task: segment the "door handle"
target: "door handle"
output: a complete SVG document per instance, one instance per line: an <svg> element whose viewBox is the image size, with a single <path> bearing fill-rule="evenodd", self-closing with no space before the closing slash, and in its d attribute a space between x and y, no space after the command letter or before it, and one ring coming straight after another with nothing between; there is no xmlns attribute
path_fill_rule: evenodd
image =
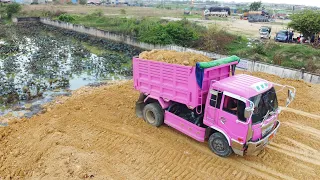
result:
<svg viewBox="0 0 320 180"><path fill-rule="evenodd" d="M221 117L220 120L222 124L225 124L226 120L224 117Z"/></svg>

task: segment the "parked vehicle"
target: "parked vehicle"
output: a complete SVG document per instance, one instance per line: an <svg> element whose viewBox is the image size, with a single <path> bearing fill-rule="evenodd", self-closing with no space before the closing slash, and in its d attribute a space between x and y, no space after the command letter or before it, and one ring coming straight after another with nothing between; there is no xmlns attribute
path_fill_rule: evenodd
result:
<svg viewBox="0 0 320 180"><path fill-rule="evenodd" d="M231 15L231 12L229 7L210 7L207 9L205 9L203 13L204 13L205 19L208 19L209 16L227 17Z"/></svg>
<svg viewBox="0 0 320 180"><path fill-rule="evenodd" d="M184 11L184 15L191 15L191 9L189 8L185 8Z"/></svg>
<svg viewBox="0 0 320 180"><path fill-rule="evenodd" d="M287 30L282 30L277 33L276 34L275 39L273 39L277 42L288 42L289 38L289 31Z"/></svg>
<svg viewBox="0 0 320 180"><path fill-rule="evenodd" d="M88 2L87 0L87 5L101 5L101 1L99 0L89 0Z"/></svg>
<svg viewBox="0 0 320 180"><path fill-rule="evenodd" d="M201 62L194 66L186 66L142 59L135 57L133 59L133 70L134 88L140 92L140 96L136 104L136 113L138 117L143 117L146 122L154 126L159 127L164 123L173 128L193 138L198 141L203 142L208 139L209 148L216 154L223 157L226 157L233 153L240 155L258 153L273 139L280 126L278 116L280 112L276 93L283 90L288 89L287 107L295 97L295 88L290 86L285 86L270 82L260 78L244 74L234 75L236 66L240 60L236 55L230 57L210 62ZM277 92L274 87L279 87L282 89Z"/></svg>
<svg viewBox="0 0 320 180"><path fill-rule="evenodd" d="M271 37L271 27L263 26L259 29L260 38L263 39L270 39Z"/></svg>
<svg viewBox="0 0 320 180"><path fill-rule="evenodd" d="M249 11L248 16L248 22L269 22L270 17L268 13L265 11Z"/></svg>
<svg viewBox="0 0 320 180"><path fill-rule="evenodd" d="M11 3L11 0L0 0L0 3L5 3L3 4L7 3L7 4Z"/></svg>

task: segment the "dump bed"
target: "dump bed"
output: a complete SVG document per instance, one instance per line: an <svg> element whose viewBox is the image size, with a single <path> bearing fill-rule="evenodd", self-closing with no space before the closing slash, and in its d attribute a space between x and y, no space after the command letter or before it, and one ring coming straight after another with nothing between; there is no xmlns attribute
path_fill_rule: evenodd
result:
<svg viewBox="0 0 320 180"><path fill-rule="evenodd" d="M166 101L170 100L184 104L193 108L205 103L209 88L211 80L220 80L226 78L230 76L231 66L236 64L239 62L234 62L217 66L215 67L204 69L202 85L202 88L200 88L197 82L196 73L196 67L180 65L176 64L172 64L150 60L146 60L135 57L133 59L133 70L134 88L142 93L162 98Z"/></svg>

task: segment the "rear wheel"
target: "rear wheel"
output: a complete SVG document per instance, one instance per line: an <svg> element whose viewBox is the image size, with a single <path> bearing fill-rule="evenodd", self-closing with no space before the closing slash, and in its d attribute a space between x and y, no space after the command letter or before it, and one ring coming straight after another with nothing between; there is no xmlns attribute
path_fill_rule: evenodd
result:
<svg viewBox="0 0 320 180"><path fill-rule="evenodd" d="M150 103L145 106L143 110L143 116L145 121L154 126L158 127L162 125L164 121L164 115L163 110L159 104L157 103Z"/></svg>
<svg viewBox="0 0 320 180"><path fill-rule="evenodd" d="M229 145L227 140L224 136L224 135L218 132L216 132L211 135L208 142L209 144L210 149L216 154L222 157L226 157L231 155L233 151L232 152L232 148Z"/></svg>

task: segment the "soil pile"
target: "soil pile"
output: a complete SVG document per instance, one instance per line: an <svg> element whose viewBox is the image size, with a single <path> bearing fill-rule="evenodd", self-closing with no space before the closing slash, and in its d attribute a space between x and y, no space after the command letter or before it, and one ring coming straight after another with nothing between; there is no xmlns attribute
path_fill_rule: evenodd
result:
<svg viewBox="0 0 320 180"><path fill-rule="evenodd" d="M154 50L150 51L145 51L141 53L140 52L139 58L165 62L173 64L177 64L189 66L195 66L197 62L205 62L212 61L213 59L203 55L189 52L179 52L171 50Z"/></svg>
<svg viewBox="0 0 320 180"><path fill-rule="evenodd" d="M222 158L215 155L209 150L207 143L201 143L194 140L165 125L157 128L151 126L135 116L134 108L139 93L133 89L133 82L131 81L114 85L91 88L83 88L74 92L71 97L62 97L46 107L46 113L27 119L11 122L8 127L0 128L0 179L138 179L211 179L215 177L226 179L319 179L320 173L320 117L307 115L319 110L320 100L316 95L320 86L306 83L300 81L284 79L275 76L259 73L255 75L280 83L284 82L299 88L296 100L291 107L305 112L301 113L292 111L288 112L284 111L280 118L281 126L276 136L271 144L257 156L238 157L234 155L228 158ZM317 105L312 109L311 105Z"/></svg>

